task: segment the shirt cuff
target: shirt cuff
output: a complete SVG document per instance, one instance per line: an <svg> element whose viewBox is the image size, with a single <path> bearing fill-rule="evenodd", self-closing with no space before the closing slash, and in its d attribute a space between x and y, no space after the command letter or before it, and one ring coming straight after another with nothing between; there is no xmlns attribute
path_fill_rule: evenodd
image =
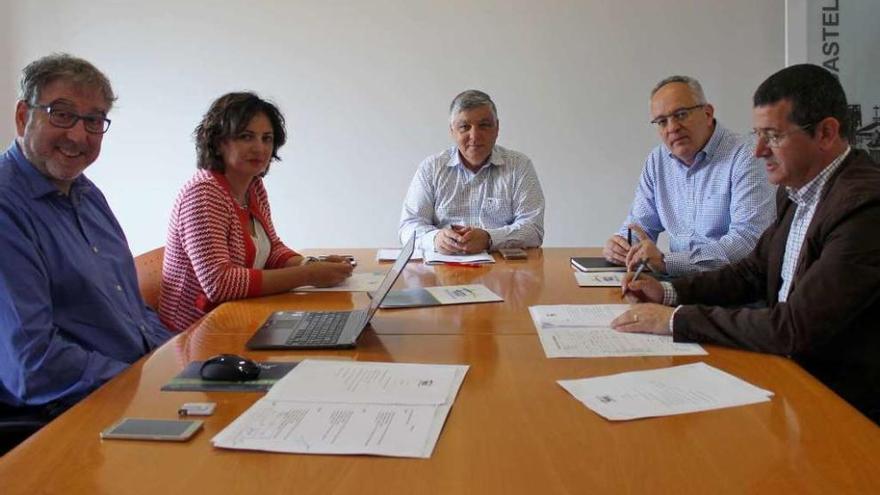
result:
<svg viewBox="0 0 880 495"><path fill-rule="evenodd" d="M662 304L668 306L675 306L678 302L678 298L677 293L673 285L669 282L662 281L660 282L663 289L663 297Z"/></svg>
<svg viewBox="0 0 880 495"><path fill-rule="evenodd" d="M669 322L669 334L674 336L674 322L675 316L679 309L683 307L682 305L678 305L674 310L670 317Z"/></svg>
<svg viewBox="0 0 880 495"><path fill-rule="evenodd" d="M669 275L678 276L692 271L691 267L690 254L689 252L671 252L669 253L664 253L664 261L666 269L666 273Z"/></svg>
<svg viewBox="0 0 880 495"><path fill-rule="evenodd" d="M435 252L434 244L435 236L439 233L439 229L436 229L423 234L420 238L417 243L423 251L430 252Z"/></svg>

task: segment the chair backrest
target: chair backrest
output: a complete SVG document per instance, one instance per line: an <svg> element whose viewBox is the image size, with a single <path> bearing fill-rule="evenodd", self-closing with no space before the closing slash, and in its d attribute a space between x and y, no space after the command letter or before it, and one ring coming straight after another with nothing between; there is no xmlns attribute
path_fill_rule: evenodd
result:
<svg viewBox="0 0 880 495"><path fill-rule="evenodd" d="M139 289L146 304L154 309L158 309L158 305L161 283L161 277L164 254L164 246L147 252L134 258L137 273Z"/></svg>

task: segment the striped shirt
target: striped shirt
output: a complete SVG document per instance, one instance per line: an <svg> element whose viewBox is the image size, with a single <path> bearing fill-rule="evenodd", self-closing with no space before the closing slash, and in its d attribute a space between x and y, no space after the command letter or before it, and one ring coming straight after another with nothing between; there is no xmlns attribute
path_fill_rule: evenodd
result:
<svg viewBox="0 0 880 495"><path fill-rule="evenodd" d="M782 282L778 294L778 302L786 302L791 287L800 253L808 228L817 208L823 188L831 174L837 169L850 152L850 148L848 146L846 150L834 160L809 182L798 189L787 187L786 191L790 200L797 205L789 232L781 273Z"/></svg>
<svg viewBox="0 0 880 495"><path fill-rule="evenodd" d="M495 145L486 165L475 173L465 167L455 146L425 159L420 165L411 183L402 208L399 235L402 243L415 233L418 246L425 250L434 251L434 238L439 230L454 225L473 226L487 231L490 237L490 248L519 247L536 247L542 244L544 232L543 222L545 205L543 193L531 160L524 154Z"/></svg>
<svg viewBox="0 0 880 495"><path fill-rule="evenodd" d="M251 218L262 225L270 241L270 249L264 267L270 269L283 267L286 261L297 254L284 245L278 237L272 224L267 193L260 179L254 179L247 192L248 206L243 209L231 196L229 183L222 173L198 170L194 177L185 184L178 196L171 213L164 257L158 315L171 330L182 331L221 302L260 295L262 287L262 270L254 268L257 250L249 231Z"/></svg>
<svg viewBox="0 0 880 495"><path fill-rule="evenodd" d="M751 252L761 234L775 217L774 188L768 183L765 170L753 155L753 148L749 140L729 131L716 122L716 127L711 137L690 166L683 163L663 144L656 147L647 158L630 212L618 235L625 237L628 224L638 224L656 242L660 232L667 231L671 252L664 255L668 275L675 275L716 269L743 258Z"/></svg>

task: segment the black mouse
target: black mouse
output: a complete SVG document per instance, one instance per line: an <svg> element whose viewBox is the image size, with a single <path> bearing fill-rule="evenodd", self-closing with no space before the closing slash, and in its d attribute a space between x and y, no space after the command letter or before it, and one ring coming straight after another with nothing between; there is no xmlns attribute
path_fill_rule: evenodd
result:
<svg viewBox="0 0 880 495"><path fill-rule="evenodd" d="M246 381L253 380L259 377L261 369L257 363L247 358L233 354L220 354L205 361L202 365L200 371L201 378L205 380L222 381Z"/></svg>

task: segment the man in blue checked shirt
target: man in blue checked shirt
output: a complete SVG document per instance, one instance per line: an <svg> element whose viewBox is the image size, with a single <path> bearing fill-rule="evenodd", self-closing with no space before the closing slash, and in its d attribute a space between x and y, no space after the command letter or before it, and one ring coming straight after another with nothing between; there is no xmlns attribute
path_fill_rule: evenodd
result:
<svg viewBox="0 0 880 495"><path fill-rule="evenodd" d="M718 123L698 81L688 76L673 76L658 82L651 94L651 123L656 126L663 143L652 150L646 161L630 212L621 230L606 242L603 253L609 261L631 267L645 259L653 271L674 276L719 268L747 256L774 216L773 187L768 183L764 169L753 155L753 147L749 139L732 133ZM669 236L670 253L661 253L656 244L657 238L664 230ZM632 245L629 241L628 229L632 231Z"/></svg>
<svg viewBox="0 0 880 495"><path fill-rule="evenodd" d="M115 98L108 79L89 62L67 55L49 55L25 67L15 114L16 138L0 157L0 348L0 418L25 415L49 420L167 340L171 335L140 296L133 260L124 235L101 191L82 172L99 157L103 137L111 122L106 118Z"/></svg>
<svg viewBox="0 0 880 495"><path fill-rule="evenodd" d="M450 254L469 254L506 247L538 247L543 239L544 196L531 160L524 154L495 145L500 127L495 104L486 93L470 89L456 96L450 107L450 133L457 144L442 152L428 157L420 164L403 203L399 234L402 243L415 234L418 246L424 250Z"/></svg>

